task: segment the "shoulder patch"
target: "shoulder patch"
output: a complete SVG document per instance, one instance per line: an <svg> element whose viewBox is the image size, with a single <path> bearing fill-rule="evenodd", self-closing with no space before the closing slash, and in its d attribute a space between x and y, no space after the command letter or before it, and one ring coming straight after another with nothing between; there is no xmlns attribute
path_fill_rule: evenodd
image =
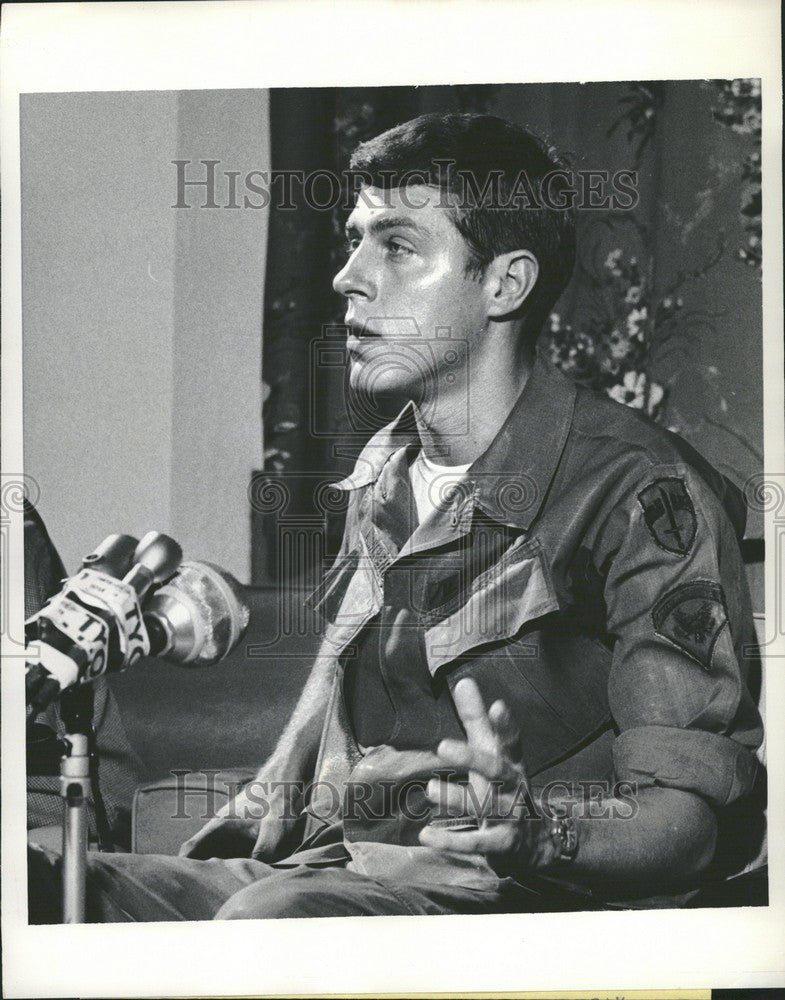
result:
<svg viewBox="0 0 785 1000"><path fill-rule="evenodd" d="M681 556L688 554L696 537L697 521L694 506L686 485L682 479L677 477L668 477L654 481L638 494L638 500L642 509L646 525L658 546L666 551Z"/></svg>
<svg viewBox="0 0 785 1000"><path fill-rule="evenodd" d="M679 585L658 601L653 610L652 615L655 632L660 636L672 642L700 664L704 670L709 671L715 646L721 632L728 622L724 592L720 585L705 579Z"/></svg>

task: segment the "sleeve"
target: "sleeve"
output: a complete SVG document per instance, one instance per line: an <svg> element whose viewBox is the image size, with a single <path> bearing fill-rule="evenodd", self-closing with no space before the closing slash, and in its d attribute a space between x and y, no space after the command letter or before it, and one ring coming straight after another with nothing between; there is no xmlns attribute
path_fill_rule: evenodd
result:
<svg viewBox="0 0 785 1000"><path fill-rule="evenodd" d="M762 723L746 681L756 647L746 576L734 530L724 507L706 483L691 467L680 464L649 466L613 510L597 540L595 559L604 576L608 629L615 641L609 683L609 702L618 732L613 749L616 778L636 783L638 788L665 786L695 793L720 808L751 791L757 766L754 750L762 743Z"/></svg>

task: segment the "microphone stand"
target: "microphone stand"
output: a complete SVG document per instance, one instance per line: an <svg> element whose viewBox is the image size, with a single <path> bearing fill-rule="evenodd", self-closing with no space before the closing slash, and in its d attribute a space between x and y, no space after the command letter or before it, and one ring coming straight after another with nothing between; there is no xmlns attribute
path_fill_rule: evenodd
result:
<svg viewBox="0 0 785 1000"><path fill-rule="evenodd" d="M64 801L63 826L62 886L63 890L63 923L85 923L86 867L88 827L87 797L90 774L91 741L93 713L93 687L88 684L63 691L60 703L61 714L66 731L65 739L66 753L61 759L60 778L60 794Z"/></svg>
<svg viewBox="0 0 785 1000"><path fill-rule="evenodd" d="M60 774L60 794L64 802L62 863L63 923L85 923L85 913L88 830L88 784L93 784L99 841L102 850L113 851L105 809L98 788L96 741L93 724L94 692L92 684L88 683L65 689L60 698L60 711L65 731L65 753L61 759ZM107 537L94 552L85 557L82 566L115 577L125 572L122 580L133 588L140 602L148 591L174 574L182 558L182 551L174 540L158 532L150 532L139 542L131 536L113 534ZM129 561L134 563L126 573ZM35 683L30 689L35 696ZM39 673L47 674L38 665Z"/></svg>

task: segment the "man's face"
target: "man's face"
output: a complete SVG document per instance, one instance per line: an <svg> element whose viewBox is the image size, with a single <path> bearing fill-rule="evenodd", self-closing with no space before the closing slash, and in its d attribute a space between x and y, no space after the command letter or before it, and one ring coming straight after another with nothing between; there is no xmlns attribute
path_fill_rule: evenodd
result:
<svg viewBox="0 0 785 1000"><path fill-rule="evenodd" d="M449 216L449 208L439 207L440 191L422 185L386 191L370 187L364 188L346 225L350 258L334 279L334 288L349 300L345 320L349 328L350 380L352 387L369 393L400 394L420 401L433 401L434 393L445 393L465 382L470 344L479 337L487 321L482 284L465 273L470 257L468 247Z"/></svg>

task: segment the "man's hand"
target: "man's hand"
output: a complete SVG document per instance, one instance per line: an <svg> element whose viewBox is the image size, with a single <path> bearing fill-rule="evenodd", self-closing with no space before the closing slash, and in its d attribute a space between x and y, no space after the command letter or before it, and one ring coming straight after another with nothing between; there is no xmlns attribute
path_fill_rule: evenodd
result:
<svg viewBox="0 0 785 1000"><path fill-rule="evenodd" d="M293 782L265 781L261 774L246 786L192 837L180 847L179 856L202 860L214 858L250 857L270 863L284 855L286 841L299 819L301 797L293 793L295 786Z"/></svg>
<svg viewBox="0 0 785 1000"><path fill-rule="evenodd" d="M542 819L531 817L525 803L530 802L527 776L519 745L519 732L502 700L493 703L487 712L477 684L471 678L463 678L456 684L453 694L455 705L466 732L467 741L444 739L437 748L437 755L444 764L469 774L469 787L433 778L427 788L428 799L441 806L440 811L465 816L468 807L474 814L478 825L476 830L459 830L431 824L420 832L420 843L431 848L460 852L484 854L495 869L505 874L521 868L543 868L555 857L555 847L549 836L546 824Z"/></svg>

